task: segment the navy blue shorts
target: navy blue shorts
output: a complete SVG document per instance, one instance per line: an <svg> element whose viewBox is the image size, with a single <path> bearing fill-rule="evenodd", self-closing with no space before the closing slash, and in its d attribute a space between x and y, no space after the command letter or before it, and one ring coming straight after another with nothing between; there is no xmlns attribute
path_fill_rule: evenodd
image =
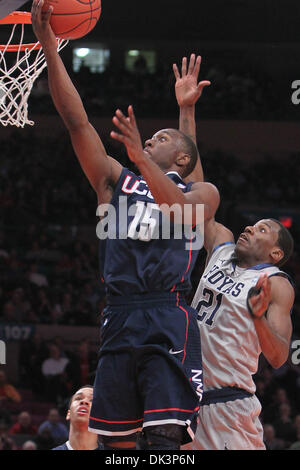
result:
<svg viewBox="0 0 300 470"><path fill-rule="evenodd" d="M104 313L101 331L101 344L99 361L94 386L94 395L89 425L91 431L110 436L120 436L129 435L149 426L165 424L177 424L184 427L183 444L193 440L197 424L197 418L203 387L200 334L197 322L197 312L189 306L180 298L179 293L163 294L159 293L109 299Z"/></svg>

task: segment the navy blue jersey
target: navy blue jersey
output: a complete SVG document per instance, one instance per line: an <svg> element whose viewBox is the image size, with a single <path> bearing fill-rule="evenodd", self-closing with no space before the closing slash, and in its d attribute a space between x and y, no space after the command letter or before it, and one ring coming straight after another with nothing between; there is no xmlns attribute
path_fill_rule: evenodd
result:
<svg viewBox="0 0 300 470"><path fill-rule="evenodd" d="M169 217L163 216L153 198L147 184L143 178L124 168L117 184L110 204L116 209L109 215L104 217L97 227L97 234L107 232L107 238L102 236L99 249L100 259L100 268L108 294L127 296L131 294L140 294L150 292L159 292L186 291L190 289L190 275L195 263L199 249L194 249L195 235L190 226L184 229L182 225L176 225L170 221ZM170 172L166 175L172 179L183 192L190 191L191 183L186 185L176 172ZM170 231L170 236L166 235L166 229ZM182 233L180 237L180 228Z"/></svg>
<svg viewBox="0 0 300 470"><path fill-rule="evenodd" d="M70 441L68 441L50 450L55 450L53 451L60 450L73 450L70 445L69 442ZM93 450L103 450L103 446L99 441L98 446L96 449Z"/></svg>
<svg viewBox="0 0 300 470"><path fill-rule="evenodd" d="M64 443L52 449L53 450L70 450L67 445L68 444Z"/></svg>

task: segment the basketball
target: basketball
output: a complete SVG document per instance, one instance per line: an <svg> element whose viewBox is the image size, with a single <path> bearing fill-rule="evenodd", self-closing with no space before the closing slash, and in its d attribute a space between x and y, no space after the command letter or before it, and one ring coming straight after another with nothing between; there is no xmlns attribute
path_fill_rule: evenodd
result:
<svg viewBox="0 0 300 470"><path fill-rule="evenodd" d="M56 36L63 39L72 40L80 38L86 35L94 28L100 17L101 11L101 0L44 0L43 11L47 11L50 5L54 8L51 15L50 24Z"/></svg>

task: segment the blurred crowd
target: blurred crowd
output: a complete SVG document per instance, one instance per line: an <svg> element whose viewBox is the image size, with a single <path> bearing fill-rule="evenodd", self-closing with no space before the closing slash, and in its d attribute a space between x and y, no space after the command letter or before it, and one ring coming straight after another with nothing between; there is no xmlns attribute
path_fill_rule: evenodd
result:
<svg viewBox="0 0 300 470"><path fill-rule="evenodd" d="M105 305L105 291L98 272L98 243L96 235L96 198L81 170L66 135L41 138L32 131L1 142L2 150L0 173L0 325L10 324L99 326L99 319ZM12 385L0 369L0 449L45 449L65 441L66 430L65 413L68 398L78 386L93 382L98 355L91 350L88 340L81 341L73 350L66 350L60 338L48 341L36 334L20 344L19 357L20 378ZM236 236L249 221L239 207L240 199L245 204L262 206L262 200L266 207L296 208L299 200L299 185L300 169L296 162L298 155L291 155L288 166L269 158L245 165L235 156L216 151L202 156L205 176L219 188L222 200L217 219L232 229ZM266 444L268 449L285 449L300 446L300 368L289 362L274 372L262 360L256 378L258 396L263 404L262 420L265 428ZM285 268L296 283L297 297L292 317L294 328L293 340L300 338L299 293L298 288L300 279L299 230L296 225L291 228L296 243L295 254ZM193 288L189 295L190 299L202 272L205 256L202 250L192 276ZM122 165L131 166L124 152L110 147L111 143L104 141L109 154L119 155ZM28 437L24 442L15 438L17 434ZM41 408L37 418L36 414L39 403Z"/></svg>
<svg viewBox="0 0 300 470"><path fill-rule="evenodd" d="M290 84L274 78L248 62L239 57L231 58L229 67L225 58L218 53L216 60L208 54L209 60L204 60L201 69L201 79L211 80L211 86L206 88L201 98L201 116L205 118L226 119L283 120L297 117L297 106L291 105L291 97ZM123 64L111 64L101 73L92 73L89 67L82 65L78 72L71 72L71 63L68 70L74 83L79 90L85 106L89 114L104 115L111 116L115 111L116 102L121 109L127 109L128 104L132 104L140 117L156 117L162 114L166 117L177 116L177 106L174 97L174 75L172 69L172 63L158 61L154 70L149 67L145 58L141 54L130 69ZM34 86L29 100L31 112L48 113L55 112L48 90L47 77L43 74Z"/></svg>

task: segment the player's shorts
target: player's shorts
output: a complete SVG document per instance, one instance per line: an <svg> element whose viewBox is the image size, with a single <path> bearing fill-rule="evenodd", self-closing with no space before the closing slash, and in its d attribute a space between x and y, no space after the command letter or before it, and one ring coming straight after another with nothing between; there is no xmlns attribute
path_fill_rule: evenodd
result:
<svg viewBox="0 0 300 470"><path fill-rule="evenodd" d="M226 388L205 392L199 412L199 421L194 442L182 448L186 450L265 450L265 446L263 440L263 428L259 418L261 411L261 404L256 396L243 390L230 387L224 387ZM209 396L205 396L208 392Z"/></svg>
<svg viewBox="0 0 300 470"><path fill-rule="evenodd" d="M93 402L90 415L89 430L107 436L127 436L149 426L175 424L184 426L183 443L192 441L197 425L197 416L203 388L200 335L197 323L197 312L183 301L177 293L156 293L135 296L108 298L108 305L104 312L101 334L100 356L94 386Z"/></svg>

